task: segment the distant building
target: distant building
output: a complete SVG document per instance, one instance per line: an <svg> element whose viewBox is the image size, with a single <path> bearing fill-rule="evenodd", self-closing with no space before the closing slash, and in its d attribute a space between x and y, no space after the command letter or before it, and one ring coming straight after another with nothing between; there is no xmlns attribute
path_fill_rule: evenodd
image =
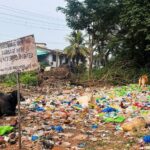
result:
<svg viewBox="0 0 150 150"><path fill-rule="evenodd" d="M69 63L68 62L67 56L62 52L64 51L56 50L48 49L46 43L36 43L37 56L38 58L39 63L45 65L45 66L58 67L63 64Z"/></svg>

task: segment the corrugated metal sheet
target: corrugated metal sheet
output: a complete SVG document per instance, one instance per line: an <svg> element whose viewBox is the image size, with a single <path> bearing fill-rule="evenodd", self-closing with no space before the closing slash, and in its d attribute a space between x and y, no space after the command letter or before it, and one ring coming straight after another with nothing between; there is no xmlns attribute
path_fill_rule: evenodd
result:
<svg viewBox="0 0 150 150"><path fill-rule="evenodd" d="M39 48L37 48L37 56L46 55L50 52L43 50Z"/></svg>

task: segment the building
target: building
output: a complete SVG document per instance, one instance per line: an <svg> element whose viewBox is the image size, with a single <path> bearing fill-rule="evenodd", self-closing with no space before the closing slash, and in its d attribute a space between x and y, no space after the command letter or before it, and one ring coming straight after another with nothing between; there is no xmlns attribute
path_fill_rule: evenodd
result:
<svg viewBox="0 0 150 150"><path fill-rule="evenodd" d="M69 63L68 62L67 56L63 53L63 51L58 50L54 50L48 49L46 44L44 43L36 43L36 47L38 60L40 63L41 64L45 66L58 67L63 64Z"/></svg>

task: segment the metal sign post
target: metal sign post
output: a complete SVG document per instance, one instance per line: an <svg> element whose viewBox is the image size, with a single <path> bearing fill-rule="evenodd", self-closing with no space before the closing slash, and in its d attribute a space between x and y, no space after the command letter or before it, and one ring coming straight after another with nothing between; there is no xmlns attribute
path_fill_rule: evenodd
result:
<svg viewBox="0 0 150 150"><path fill-rule="evenodd" d="M20 103L20 83L19 76L19 72L16 73L17 81L17 93L18 107L18 125L19 139L19 150L23 149L22 148L22 144L21 137L22 137L21 130L21 116Z"/></svg>

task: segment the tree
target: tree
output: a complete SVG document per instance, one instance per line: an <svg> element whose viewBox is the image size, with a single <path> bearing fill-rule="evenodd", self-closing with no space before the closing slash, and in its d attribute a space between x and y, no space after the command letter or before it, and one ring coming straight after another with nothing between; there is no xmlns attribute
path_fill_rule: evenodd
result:
<svg viewBox="0 0 150 150"><path fill-rule="evenodd" d="M124 59L127 59L134 60L134 61L138 68L139 67L143 67L149 62L150 62L150 20L150 14L149 12L150 8L150 4L149 0L122 0L122 6L120 18L120 25L121 29L118 35L118 38L121 39L122 46L122 50L121 53Z"/></svg>
<svg viewBox="0 0 150 150"><path fill-rule="evenodd" d="M69 36L67 39L69 41L70 45L64 49L65 52L68 56L69 57L73 60L73 63L77 62L76 63L77 67L78 65L80 60L83 61L81 60L85 60L84 59L87 54L87 49L84 44L84 38L81 32L79 31L73 31Z"/></svg>
<svg viewBox="0 0 150 150"><path fill-rule="evenodd" d="M67 4L65 8L59 7L58 10L61 10L66 16L67 23L69 27L75 30L84 30L88 33L89 37L88 45L89 45L89 72L90 77L91 75L93 60L93 54L95 50L99 48L100 51L105 49L106 50L107 50L106 46L108 42L110 34L114 34L116 32L114 32L117 28L116 24L117 24L119 13L117 12L121 9L119 9L119 1L115 0L85 0L81 2L77 0L66 0Z"/></svg>
<svg viewBox="0 0 150 150"><path fill-rule="evenodd" d="M109 54L113 54L115 57L115 61L124 62L121 64L119 63L120 66L126 64L126 67L134 67L135 70L145 67L150 67L150 14L149 12L150 8L150 4L149 0L81 0L66 0L66 5L64 8L60 7L57 9L62 11L66 16L67 23L69 27L75 30L85 30L89 37L88 44L88 49L89 51L88 56L90 64L89 67L89 74L91 75L93 61L93 57L95 50L100 54L96 55L100 58L104 66L106 66L108 62L108 58ZM115 62L113 60L110 65Z"/></svg>

